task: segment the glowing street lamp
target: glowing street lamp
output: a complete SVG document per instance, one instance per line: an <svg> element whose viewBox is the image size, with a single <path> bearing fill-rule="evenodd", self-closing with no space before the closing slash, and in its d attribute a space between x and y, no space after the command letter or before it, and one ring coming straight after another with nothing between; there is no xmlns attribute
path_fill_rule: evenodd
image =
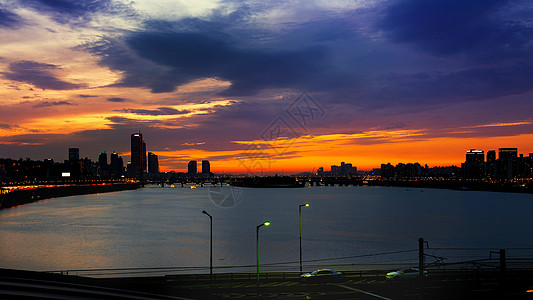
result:
<svg viewBox="0 0 533 300"><path fill-rule="evenodd" d="M263 226L269 226L271 222L267 221L263 222L265 223L259 224L256 228L256 247L257 265L256 263L257 269L257 287L259 290L259 228Z"/></svg>
<svg viewBox="0 0 533 300"><path fill-rule="evenodd" d="M299 240L300 252L299 250L300 258L300 272L302 272L302 240L301 223L301 208L305 206L305 207L309 207L309 203L304 203L306 204L299 205Z"/></svg>
<svg viewBox="0 0 533 300"><path fill-rule="evenodd" d="M213 270L213 265L212 244L213 240L212 229L213 228L212 224L212 216L205 210L203 210L202 213L206 215L210 218L210 277L212 280Z"/></svg>

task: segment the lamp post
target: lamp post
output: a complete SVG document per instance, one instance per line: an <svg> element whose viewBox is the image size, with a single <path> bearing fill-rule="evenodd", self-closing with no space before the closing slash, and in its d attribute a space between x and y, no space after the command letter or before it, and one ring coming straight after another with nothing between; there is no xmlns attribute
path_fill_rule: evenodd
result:
<svg viewBox="0 0 533 300"><path fill-rule="evenodd" d="M259 224L256 228L256 249L257 265L256 263L257 269L257 287L259 290L259 228L263 226L269 226L271 222L267 221L263 222L265 223Z"/></svg>
<svg viewBox="0 0 533 300"><path fill-rule="evenodd" d="M212 281L213 271L213 265L212 244L213 240L212 229L213 228L212 224L212 216L205 210L203 210L202 213L206 215L210 218L210 277Z"/></svg>
<svg viewBox="0 0 533 300"><path fill-rule="evenodd" d="M309 203L304 203L306 204L299 205L299 244L300 264L300 272L302 272L302 240L301 223L301 208L305 206L305 207L309 207Z"/></svg>

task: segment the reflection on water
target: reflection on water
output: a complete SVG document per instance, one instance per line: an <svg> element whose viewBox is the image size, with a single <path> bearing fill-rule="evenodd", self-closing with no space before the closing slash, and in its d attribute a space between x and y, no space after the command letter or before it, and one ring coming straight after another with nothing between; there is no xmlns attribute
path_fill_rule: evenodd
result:
<svg viewBox="0 0 533 300"><path fill-rule="evenodd" d="M308 202L311 206L302 208L303 259L308 260L341 257L354 257L330 263L358 263L375 262L376 258L354 258L360 255L412 249L416 249L418 237L422 237L434 247L492 247L496 248L533 247L533 238L530 234L529 213L533 209L532 195L482 192L466 192L445 190L413 189L378 187L312 187L300 189L244 189L241 201L231 207L216 205L210 198L208 188L151 188L138 190L50 199L0 211L0 267L36 270L188 266L209 266L209 218L200 212L205 209L213 216L214 266L243 265L255 265L255 227L267 219L273 225L260 228L261 261L265 263L288 262L296 263L299 259L298 228L298 205ZM417 261L416 251L394 258L382 258Z"/></svg>

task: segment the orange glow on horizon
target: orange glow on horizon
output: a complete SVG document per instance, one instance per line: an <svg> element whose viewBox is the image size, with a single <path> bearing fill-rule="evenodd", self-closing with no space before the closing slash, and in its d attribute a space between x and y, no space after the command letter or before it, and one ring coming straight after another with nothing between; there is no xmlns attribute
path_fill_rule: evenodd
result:
<svg viewBox="0 0 533 300"><path fill-rule="evenodd" d="M153 152L159 155L160 159L161 170L181 172L186 172L186 165L189 160L210 159L212 172L219 173L240 173L262 174L312 172L321 167L328 171L331 165L338 165L342 162L351 163L360 170L371 170L389 162L394 165L398 163L420 163L423 167L426 163L429 167L440 166L459 166L464 162L466 151L473 148L485 151L508 147L517 147L520 154L528 155L529 152L533 152L533 133L516 136L489 138L438 138L418 140L386 141L378 144L356 144L353 139L333 139L323 136L302 138L295 141L286 149L272 148L247 152L243 150L221 151L208 151L193 149L167 152L163 151ZM216 159L221 156L232 158ZM260 141L251 141L251 145Z"/></svg>

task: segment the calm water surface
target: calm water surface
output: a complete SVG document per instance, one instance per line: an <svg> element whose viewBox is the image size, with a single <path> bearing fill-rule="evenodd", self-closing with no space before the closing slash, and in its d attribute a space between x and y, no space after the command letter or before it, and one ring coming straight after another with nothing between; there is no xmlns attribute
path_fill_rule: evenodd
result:
<svg viewBox="0 0 533 300"><path fill-rule="evenodd" d="M256 226L268 219L272 226L260 228L261 261L265 263L294 262L299 261L298 205L308 202L311 206L302 208L303 260L347 257L400 250L416 249L418 237L423 237L433 247L450 247L515 248L533 247L531 216L533 209L533 195L522 194L383 187L313 187L298 189L244 189L220 188L220 194L234 192L239 203L230 207L220 207L212 188L171 188L150 187L138 190L50 199L0 211L0 267L45 271L77 269L193 266L209 266L209 218L200 212L205 209L213 216L214 254L214 266L255 265ZM341 263L357 263L382 259L383 258L349 258L330 262ZM400 258L416 261L416 251Z"/></svg>

